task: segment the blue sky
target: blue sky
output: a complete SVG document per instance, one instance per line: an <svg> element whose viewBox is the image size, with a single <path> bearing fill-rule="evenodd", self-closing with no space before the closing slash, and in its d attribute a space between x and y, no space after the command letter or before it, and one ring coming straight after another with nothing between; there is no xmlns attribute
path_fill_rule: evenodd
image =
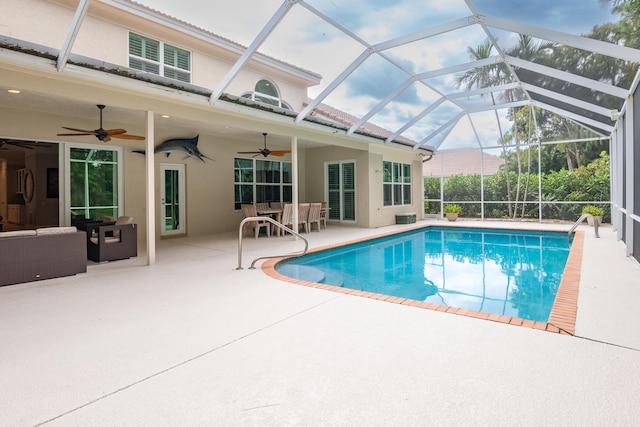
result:
<svg viewBox="0 0 640 427"><path fill-rule="evenodd" d="M530 1L518 0L475 0L475 4L480 12L488 15L492 15L557 29L574 34L582 34L590 32L594 25L618 20L610 12L610 8L597 0L534 0Z"/></svg>
<svg viewBox="0 0 640 427"><path fill-rule="evenodd" d="M466 17L473 14L464 0L306 0L306 2L355 35L355 40L319 18L301 5L295 5L259 50L284 61L321 74L323 78L322 85L310 89L310 96L315 97L366 48L362 42L372 45ZM357 116L363 115L410 76L395 65L411 72L420 73L470 61L466 48L478 46L487 36L479 25L474 25L383 51L387 57L372 56L324 101L329 104ZM248 46L281 4L282 0L236 0L232 2L204 2L200 0L136 0L141 3ZM471 0L480 13L576 34L586 34L595 25L617 20L599 0ZM373 118L372 122L395 132L409 118L416 116L442 95L458 91L454 74L411 86L394 102ZM415 126L406 136L418 141L451 118L457 107L447 104L435 110L428 120ZM478 114L476 130L487 143L497 140L495 116ZM517 38L513 33L495 32L501 44L508 45Z"/></svg>

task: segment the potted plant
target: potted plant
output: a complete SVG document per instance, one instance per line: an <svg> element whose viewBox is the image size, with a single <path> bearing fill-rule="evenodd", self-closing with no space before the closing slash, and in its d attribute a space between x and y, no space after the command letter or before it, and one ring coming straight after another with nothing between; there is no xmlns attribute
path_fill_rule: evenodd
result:
<svg viewBox="0 0 640 427"><path fill-rule="evenodd" d="M582 214L589 214L593 216L587 217L587 221L589 225L594 225L594 217L598 221L598 225L601 225L604 212L602 208L592 205L586 205L582 210Z"/></svg>
<svg viewBox="0 0 640 427"><path fill-rule="evenodd" d="M444 212L447 219L447 220L452 221L456 221L458 217L458 216L462 211L462 209L460 205L456 204L448 204L444 206Z"/></svg>

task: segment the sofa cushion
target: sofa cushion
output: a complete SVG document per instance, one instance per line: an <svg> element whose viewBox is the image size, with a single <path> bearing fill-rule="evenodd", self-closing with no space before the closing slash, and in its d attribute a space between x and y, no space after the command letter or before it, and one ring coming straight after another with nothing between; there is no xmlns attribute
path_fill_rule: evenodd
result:
<svg viewBox="0 0 640 427"><path fill-rule="evenodd" d="M134 222L133 217L129 216L119 216L115 223L116 225L133 224Z"/></svg>
<svg viewBox="0 0 640 427"><path fill-rule="evenodd" d="M40 228L36 230L36 234L39 235L63 234L64 234L77 232L77 228L74 226L70 226L72 227L50 227Z"/></svg>
<svg viewBox="0 0 640 427"><path fill-rule="evenodd" d="M18 230L14 231L0 232L0 238L13 237L18 237L35 236L36 234L36 230Z"/></svg>

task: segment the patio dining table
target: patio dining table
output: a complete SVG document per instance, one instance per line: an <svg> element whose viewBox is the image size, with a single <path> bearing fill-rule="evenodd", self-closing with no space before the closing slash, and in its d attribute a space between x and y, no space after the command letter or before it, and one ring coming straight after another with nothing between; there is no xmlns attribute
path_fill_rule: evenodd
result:
<svg viewBox="0 0 640 427"><path fill-rule="evenodd" d="M266 216L270 216L271 217L279 223L281 223L281 218L284 211L284 209L274 208L267 208L265 209L259 209L256 211L258 215ZM276 227L276 234L279 238L280 234L280 230L281 231L280 227Z"/></svg>

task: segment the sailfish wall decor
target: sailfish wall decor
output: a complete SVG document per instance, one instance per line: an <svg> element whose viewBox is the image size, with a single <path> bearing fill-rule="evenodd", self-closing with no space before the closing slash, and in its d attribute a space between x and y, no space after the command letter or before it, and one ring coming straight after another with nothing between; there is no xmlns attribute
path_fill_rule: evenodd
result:
<svg viewBox="0 0 640 427"><path fill-rule="evenodd" d="M165 153L168 158L172 152L187 154L187 156L196 158L204 162L204 159L213 160L200 152L197 146L199 137L197 134L194 138L179 138L166 140L154 148L154 154ZM145 150L134 150L135 153L145 154Z"/></svg>

